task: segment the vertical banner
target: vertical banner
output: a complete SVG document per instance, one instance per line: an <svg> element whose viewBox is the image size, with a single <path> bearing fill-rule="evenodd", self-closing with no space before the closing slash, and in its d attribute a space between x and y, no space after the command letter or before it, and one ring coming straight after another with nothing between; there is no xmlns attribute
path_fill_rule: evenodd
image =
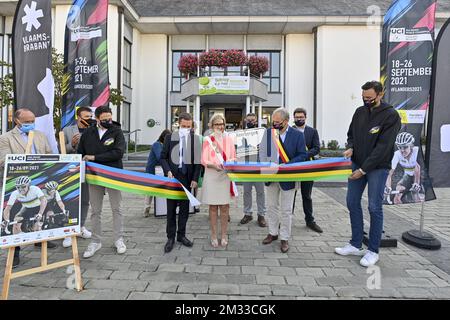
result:
<svg viewBox="0 0 450 320"><path fill-rule="evenodd" d="M51 13L51 0L20 0L17 6L13 26L12 48L13 64L15 109L26 108L31 110L36 115L36 129L45 133L49 141L54 153L58 153L57 145L55 136L53 119L54 97L54 81L52 73L52 53L51 30L52 26Z"/></svg>
<svg viewBox="0 0 450 320"><path fill-rule="evenodd" d="M65 46L64 59L66 67L65 74L65 83L63 87L62 120L62 128L75 123L75 116L76 108L83 106L89 107L93 110L98 107L109 104L110 89L109 85L107 47L107 28L108 0L75 0L72 5L68 14L65 33Z"/></svg>
<svg viewBox="0 0 450 320"><path fill-rule="evenodd" d="M450 171L447 166L450 162L450 92L449 88L450 78L450 27L449 29L450 20L448 20L442 28L437 40L436 45L433 62L433 73L431 97L428 120L427 133L426 163L428 167L431 180L435 187L450 187Z"/></svg>
<svg viewBox="0 0 450 320"><path fill-rule="evenodd" d="M385 101L396 108L402 118L402 127L396 139L396 150L392 163L392 168L386 185L385 204L392 204L411 203L434 200L435 196L424 162L423 152L421 146L421 138L426 115L429 105L429 96L431 84L435 21L436 0L394 0L387 12L384 19L381 49L381 80L385 88Z"/></svg>

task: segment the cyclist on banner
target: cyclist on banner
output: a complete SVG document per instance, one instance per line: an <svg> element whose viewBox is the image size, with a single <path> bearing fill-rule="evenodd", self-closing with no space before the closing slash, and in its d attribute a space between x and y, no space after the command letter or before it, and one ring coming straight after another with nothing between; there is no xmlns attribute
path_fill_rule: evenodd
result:
<svg viewBox="0 0 450 320"><path fill-rule="evenodd" d="M47 205L45 209L45 216L43 229L47 229L51 224L50 228L57 227L61 227L68 222L68 215L61 197L57 189L59 185L56 181L48 181L42 190L47 200Z"/></svg>
<svg viewBox="0 0 450 320"><path fill-rule="evenodd" d="M25 176L19 176L15 181L16 190L12 192L3 213L4 224L5 226L5 232L7 229L6 225L13 225L13 234L17 234L23 232L27 232L40 231L42 226L43 214L47 204L47 201L44 194L39 187L31 185L31 181L29 177ZM14 221L10 222L11 209L17 200L22 206L18 213L14 217Z"/></svg>
<svg viewBox="0 0 450 320"><path fill-rule="evenodd" d="M421 186L421 168L417 160L419 150L419 146L414 146L415 140L414 136L410 133L406 132L402 132L397 135L395 143L398 149L394 154L392 161L392 168L389 173L386 183L385 193L388 197L388 201L390 204L390 195L395 193L394 200L394 204L399 204L411 202L416 202L421 201L417 194L424 189ZM392 177L398 164L403 168L404 174L401 180L396 184L396 191L392 191ZM411 193L412 197L409 201L403 201L406 199L402 199L407 193Z"/></svg>

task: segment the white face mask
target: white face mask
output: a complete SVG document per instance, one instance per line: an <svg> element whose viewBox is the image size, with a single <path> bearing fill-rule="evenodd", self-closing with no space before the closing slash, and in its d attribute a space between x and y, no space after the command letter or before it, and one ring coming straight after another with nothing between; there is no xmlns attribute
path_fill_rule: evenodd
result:
<svg viewBox="0 0 450 320"><path fill-rule="evenodd" d="M179 135L182 136L188 136L190 132L190 129L188 128L180 128L179 131Z"/></svg>

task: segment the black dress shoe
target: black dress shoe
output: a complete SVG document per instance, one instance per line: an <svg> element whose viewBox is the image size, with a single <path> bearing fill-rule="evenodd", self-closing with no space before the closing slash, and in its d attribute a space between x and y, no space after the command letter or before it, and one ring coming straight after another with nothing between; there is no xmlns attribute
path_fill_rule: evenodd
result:
<svg viewBox="0 0 450 320"><path fill-rule="evenodd" d="M171 252L174 246L174 241L175 243L174 239L168 239L168 240L164 248L165 253L167 253Z"/></svg>
<svg viewBox="0 0 450 320"><path fill-rule="evenodd" d="M184 236L177 238L177 241L182 243L184 246L188 247L192 247L193 245L193 243L188 239Z"/></svg>
<svg viewBox="0 0 450 320"><path fill-rule="evenodd" d="M56 244L50 241L47 241L47 248L52 249L52 248L56 248L57 246ZM35 243L35 246L38 247L42 247L42 243Z"/></svg>
<svg viewBox="0 0 450 320"><path fill-rule="evenodd" d="M310 223L307 223L307 227L314 231L318 233L323 233L323 230L314 222Z"/></svg>
<svg viewBox="0 0 450 320"><path fill-rule="evenodd" d="M18 266L19 266L20 262L20 260L19 255L14 255L13 262L13 263L12 267L15 268Z"/></svg>

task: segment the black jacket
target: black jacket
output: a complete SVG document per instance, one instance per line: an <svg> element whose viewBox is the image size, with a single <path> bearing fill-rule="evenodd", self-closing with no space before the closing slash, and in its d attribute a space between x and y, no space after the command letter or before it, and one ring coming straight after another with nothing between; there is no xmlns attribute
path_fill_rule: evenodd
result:
<svg viewBox="0 0 450 320"><path fill-rule="evenodd" d="M186 164L187 174L183 176L178 170L180 161L179 152L179 147L180 137L177 131L171 134L166 135L161 153L161 158L160 160L165 176L167 176L169 171L171 171L174 177L189 189L192 181L198 182L200 175L202 166L201 163L201 146L200 137L191 132L186 143L188 150L182 150L185 157L184 163Z"/></svg>
<svg viewBox="0 0 450 320"><path fill-rule="evenodd" d="M106 131L101 140L99 137L98 128L97 126L89 127L81 136L77 151L77 152L83 156L88 155L95 155L95 160L93 162L108 166L122 169L123 167L122 158L125 151L125 139L122 131L119 125L115 125Z"/></svg>
<svg viewBox="0 0 450 320"><path fill-rule="evenodd" d="M307 149L307 160L314 160L314 157L320 153L320 140L318 132L316 129L306 125L303 134L304 134L305 142ZM294 125L293 128L299 129L298 127Z"/></svg>
<svg viewBox="0 0 450 320"><path fill-rule="evenodd" d="M353 152L352 161L365 172L369 172L375 169L390 169L392 160L394 153L394 144L398 133L401 127L401 121L398 112L391 106L383 102L380 106L371 110L364 106L358 108L353 116L347 135L348 148L353 148Z"/></svg>

